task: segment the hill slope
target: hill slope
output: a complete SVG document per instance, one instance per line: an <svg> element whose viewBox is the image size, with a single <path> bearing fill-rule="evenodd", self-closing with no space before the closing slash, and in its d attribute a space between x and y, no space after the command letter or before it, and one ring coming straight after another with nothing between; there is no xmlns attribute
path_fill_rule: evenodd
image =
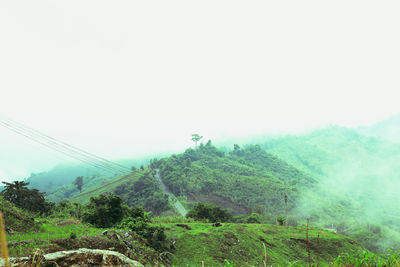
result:
<svg viewBox="0 0 400 267"><path fill-rule="evenodd" d="M35 222L33 217L26 212L16 207L8 201L7 201L0 195L0 212L3 213L4 217L6 231L10 233L19 232L26 232L37 229L38 227Z"/></svg>
<svg viewBox="0 0 400 267"><path fill-rule="evenodd" d="M400 200L397 190L400 186L400 168L398 163L400 159L400 145L394 144L375 138L361 135L354 130L336 126L297 136L288 136L267 141L261 146L267 151L287 161L305 172L310 174L317 178L318 183L314 189L303 192L303 197L297 204L297 214L311 218L313 223L326 227L332 223L337 230L346 233L360 233L362 228L369 224L382 226L382 233L375 238L369 237L364 237L366 243L369 248L376 250L380 245L390 247L399 243L400 223L400 209L397 204ZM363 230L366 235L369 230ZM393 234L393 230L398 234Z"/></svg>
<svg viewBox="0 0 400 267"><path fill-rule="evenodd" d="M224 224L220 227L212 227L211 224L189 223L184 227L173 224L163 224L167 229L166 233L168 238L175 243L176 250L173 254L173 263L180 266L192 266L201 265L202 261L207 266L222 266L226 260L232 263L236 266L264 266L264 261L266 265L278 265L287 266L291 263L295 263L299 265L306 265L308 256L306 246L307 242L306 237L306 227L284 227L276 225L262 224ZM311 259L314 263L318 262L320 265L324 266L331 262L341 254L345 254L352 255L363 248L359 245L347 237L340 235L317 229L311 229L309 232Z"/></svg>
<svg viewBox="0 0 400 267"><path fill-rule="evenodd" d="M310 176L304 174L292 166L274 156L265 152L259 146L250 146L244 149L237 148L230 153L224 154L209 142L196 149L188 149L184 153L157 160L152 160L147 170L138 170L129 175L112 180L88 189L84 192L73 197L72 201L87 202L92 195L108 192L112 192L122 197L128 205L134 205L141 204L146 210L151 211L156 215L166 211L171 212L171 205L167 205L168 199L154 177L157 168L159 169L163 181L171 192L185 203L188 208L192 208L194 202L201 201L215 204L228 209L235 215L246 214L253 210L271 213L276 215L284 213L284 195L286 194L291 200L295 200L299 195L299 189L313 185L314 181ZM294 206L294 201L289 201L288 209Z"/></svg>
<svg viewBox="0 0 400 267"><path fill-rule="evenodd" d="M292 166L274 156L265 152L258 146L250 146L244 149L237 148L232 152L224 154L209 142L196 149L188 149L184 153L152 162L151 167L159 169L164 182L175 195L187 197L189 201L196 201L200 200L218 205L230 209L234 214L245 213L251 210L256 210L276 214L283 214L285 193L293 201L298 197L300 188L312 186L314 180L309 176L304 174ZM289 202L289 209L293 206L293 202Z"/></svg>

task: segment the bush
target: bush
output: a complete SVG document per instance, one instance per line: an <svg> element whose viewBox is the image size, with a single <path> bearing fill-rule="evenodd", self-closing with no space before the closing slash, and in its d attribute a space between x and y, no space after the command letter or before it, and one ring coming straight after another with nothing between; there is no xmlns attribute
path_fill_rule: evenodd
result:
<svg viewBox="0 0 400 267"><path fill-rule="evenodd" d="M163 227L153 226L148 224L149 221L147 216L140 216L136 217L130 217L124 218L121 222L118 227L124 229L128 229L135 232L139 235L146 239L151 247L157 250L162 251L168 249L166 236Z"/></svg>
<svg viewBox="0 0 400 267"><path fill-rule="evenodd" d="M69 200L64 200L56 204L52 211L51 217L67 218L71 218L82 219L86 208L82 204L68 201Z"/></svg>
<svg viewBox="0 0 400 267"><path fill-rule="evenodd" d="M252 213L243 220L244 223L256 223L261 224L263 221L262 215L261 215L257 213Z"/></svg>
<svg viewBox="0 0 400 267"><path fill-rule="evenodd" d="M121 198L117 196L112 194L108 195L103 194L98 197L91 197L90 202L87 206L88 209L84 215L83 218L84 221L92 224L97 227L106 228L114 226L122 220L124 216L124 209Z"/></svg>
<svg viewBox="0 0 400 267"><path fill-rule="evenodd" d="M223 209L214 205L210 204L201 203L197 203L192 210L190 210L186 216L188 218L193 218L197 220L202 220L206 219L212 222L224 222L232 220L232 215Z"/></svg>
<svg viewBox="0 0 400 267"><path fill-rule="evenodd" d="M282 215L278 217L277 220L278 224L282 226L283 226L286 220L285 216Z"/></svg>

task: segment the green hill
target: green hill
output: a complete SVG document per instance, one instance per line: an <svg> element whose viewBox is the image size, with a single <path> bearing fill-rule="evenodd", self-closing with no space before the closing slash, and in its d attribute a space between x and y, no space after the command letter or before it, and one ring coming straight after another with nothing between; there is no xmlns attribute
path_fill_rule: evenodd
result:
<svg viewBox="0 0 400 267"><path fill-rule="evenodd" d="M224 152L218 149L209 142L194 149L188 149L183 153L156 160L151 160L149 167L126 176L107 181L73 197L73 201L87 202L91 196L111 191L119 195L130 205L139 205L156 215L174 214L173 208L167 197L153 177L154 172L158 169L166 186L183 204L187 209L191 209L195 202L211 203L224 208L236 216L253 212L263 213L271 221L275 221L277 217L286 213L288 217L298 222L304 222L308 217L313 225L349 235L373 251L379 251L388 248L397 248L400 243L400 208L397 204L400 200L397 190L400 186L400 169L397 163L400 158L400 146L370 137L364 136L353 130L341 127L328 128L297 136L288 136L267 141L259 145L235 146L233 150ZM285 206L285 194L288 201Z"/></svg>
<svg viewBox="0 0 400 267"><path fill-rule="evenodd" d="M262 224L224 224L220 227L213 227L209 224L195 223L189 223L184 225L170 224L165 224L167 237L175 244L175 251L172 257L174 264L181 266L200 266L203 261L205 266L223 266L226 260L236 266L287 266L291 264L298 266L306 266L308 261L306 227L284 227L276 225ZM323 267L333 262L341 254L353 255L364 248L347 237L322 230L312 228L308 233L311 263L318 263Z"/></svg>
<svg viewBox="0 0 400 267"><path fill-rule="evenodd" d="M400 145L387 142L381 139L365 136L354 130L342 127L334 126L298 136L293 135L270 140L262 144L261 147L316 178L318 182L315 188L303 192L303 196L297 204L296 213L301 216L310 217L313 223L325 227L333 227L343 233L349 234L361 241L371 249L376 250L383 247L398 247L400 227L400 209L398 205L400 197L396 192L400 185L400 169L398 163L400 159ZM381 234L368 234L369 224L381 227Z"/></svg>
<svg viewBox="0 0 400 267"><path fill-rule="evenodd" d="M313 186L314 180L309 176L304 174L292 166L264 151L258 146L249 146L243 149L238 148L230 153L224 153L220 151L209 142L205 145L201 145L196 149L188 149L184 153L157 160L152 160L147 170L138 170L129 175L112 180L88 189L84 192L73 197L72 201L87 202L91 196L107 192L113 192L121 197L130 205L141 205L154 214L159 214L172 211L165 195L153 177L155 170L159 169L163 181L171 192L185 203L187 208L191 208L194 202L201 201L215 204L226 208L236 215L249 213L255 210L276 215L284 213L284 194L289 197L288 210L294 206L294 201L299 195L299 191L303 188Z"/></svg>
<svg viewBox="0 0 400 267"><path fill-rule="evenodd" d="M96 196L107 193L113 193L118 195L123 199L125 203L131 206L141 206L147 211L152 212L152 215L175 215L172 207L169 203L167 195L162 190L159 184L153 177L152 173L148 170L137 170L127 175L115 178L116 179L105 181L101 184L86 189L83 193L75 195L68 200L72 201L87 204L92 196Z"/></svg>
<svg viewBox="0 0 400 267"><path fill-rule="evenodd" d="M83 176L83 191L89 188L94 187L113 179L117 178L117 174L111 174L108 172L91 167L84 164L61 164L46 172L38 173L32 173L30 177L25 180L30 183L28 187L37 189L46 193L46 197L49 201L58 202L64 199L70 198L80 193L73 183L77 176ZM146 158L127 160L129 159L120 160L116 161L120 164L129 168L133 166L137 168L142 165L148 164L150 158L146 157Z"/></svg>
<svg viewBox="0 0 400 267"><path fill-rule="evenodd" d="M210 141L205 145L201 145L196 149L187 149L184 153L152 162L151 167L159 169L164 182L175 195L185 197L190 201L196 201L200 200L218 205L231 210L233 214L244 213L254 210L258 210L262 212L280 214L284 213L284 194L291 200L288 204L289 208L293 207L295 199L299 196L299 191L303 188L313 186L314 180L309 176L304 174L292 166L264 151L258 146L249 146L243 149L237 148L229 153L223 153L213 146Z"/></svg>

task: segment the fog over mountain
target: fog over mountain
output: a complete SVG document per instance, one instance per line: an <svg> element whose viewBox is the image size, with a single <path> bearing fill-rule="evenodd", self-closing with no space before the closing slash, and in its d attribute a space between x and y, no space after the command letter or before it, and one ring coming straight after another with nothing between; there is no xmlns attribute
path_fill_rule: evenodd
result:
<svg viewBox="0 0 400 267"><path fill-rule="evenodd" d="M366 126L358 128L358 131L366 135L373 136L397 143L400 142L400 114L397 114L385 120L381 121L369 126Z"/></svg>
<svg viewBox="0 0 400 267"><path fill-rule="evenodd" d="M209 1L198 3L157 1L157 7L146 2L121 1L117 3L90 0L85 2L23 1L1 1L0 6L0 25L8 25L0 28L0 92L0 114L93 153L110 159L125 158L162 152L179 151L191 145L190 134L199 133L206 139L218 140L273 133L297 132L333 124L355 127L372 124L399 113L397 97L399 82L400 38L395 33L400 19L397 13L399 2L342 1L331 3L290 1L290 5L280 2L256 1L250 4L238 1ZM1 176L7 179L19 177L37 169L48 169L52 162L63 162L47 152L40 152L21 137L11 137L5 129L0 129Z"/></svg>

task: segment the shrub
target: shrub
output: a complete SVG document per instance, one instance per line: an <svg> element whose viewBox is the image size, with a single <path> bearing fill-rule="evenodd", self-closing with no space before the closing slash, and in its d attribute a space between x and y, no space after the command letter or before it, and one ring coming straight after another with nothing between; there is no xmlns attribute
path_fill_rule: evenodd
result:
<svg viewBox="0 0 400 267"><path fill-rule="evenodd" d="M148 219L144 217L127 217L122 220L118 227L124 229L128 229L135 232L146 239L151 247L155 249L160 251L168 249L166 236L163 227L153 226L150 225Z"/></svg>
<svg viewBox="0 0 400 267"><path fill-rule="evenodd" d="M278 217L277 220L278 224L282 226L283 226L286 220L285 216L282 215Z"/></svg>
<svg viewBox="0 0 400 267"><path fill-rule="evenodd" d="M186 216L188 218L193 218L197 220L202 220L207 219L212 222L224 222L232 220L232 215L223 209L214 205L210 204L201 203L197 203L192 210L190 210Z"/></svg>
<svg viewBox="0 0 400 267"><path fill-rule="evenodd" d="M84 221L92 224L97 227L105 228L114 226L121 221L124 216L124 209L121 198L117 196L112 194L108 195L103 194L98 197L91 197L90 202L87 207L88 209L86 213L84 214L83 219Z"/></svg>
<svg viewBox="0 0 400 267"><path fill-rule="evenodd" d="M68 201L69 200L63 200L53 207L52 212L52 217L65 218L69 218L82 219L86 208L82 204Z"/></svg>
<svg viewBox="0 0 400 267"><path fill-rule="evenodd" d="M263 221L262 215L261 215L257 213L252 213L243 220L245 224L246 223L256 223L261 224Z"/></svg>

